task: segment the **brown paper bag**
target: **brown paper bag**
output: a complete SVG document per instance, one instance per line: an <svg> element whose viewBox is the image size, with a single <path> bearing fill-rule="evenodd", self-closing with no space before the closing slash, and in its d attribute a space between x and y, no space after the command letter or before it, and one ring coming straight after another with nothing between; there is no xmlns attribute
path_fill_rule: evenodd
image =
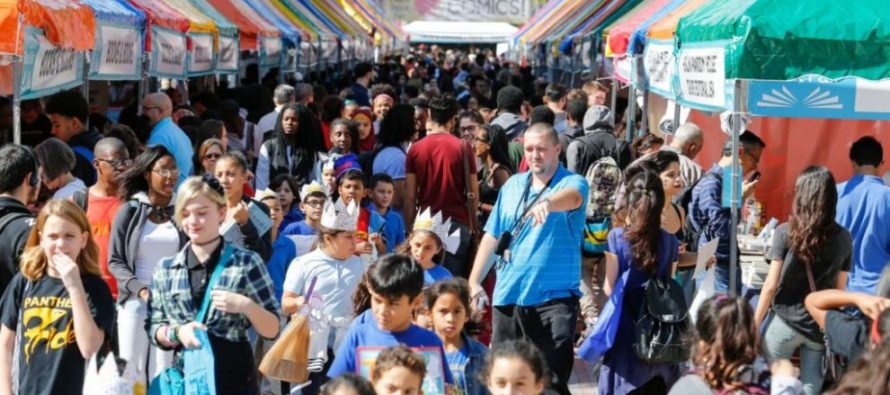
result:
<svg viewBox="0 0 890 395"><path fill-rule="evenodd" d="M259 366L259 371L267 378L293 383L303 383L309 378L307 369L310 329L307 315L298 314L285 328L278 340L271 347L263 358Z"/></svg>

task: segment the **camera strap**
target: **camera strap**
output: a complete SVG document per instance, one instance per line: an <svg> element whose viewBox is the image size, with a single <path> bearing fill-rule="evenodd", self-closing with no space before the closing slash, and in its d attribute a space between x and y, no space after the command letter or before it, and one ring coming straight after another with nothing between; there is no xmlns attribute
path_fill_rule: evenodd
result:
<svg viewBox="0 0 890 395"><path fill-rule="evenodd" d="M529 202L525 206L521 214L516 217L516 222L509 232L510 236L510 245L513 242L525 226L528 220L527 215L530 210L540 199L551 185L556 175L555 173L547 182L542 190ZM528 180L519 203L521 204L517 204L514 215L519 213L519 207L527 201L532 185L532 176L529 172ZM509 252L510 248L508 247L504 255L500 257L499 261L502 263L509 260Z"/></svg>

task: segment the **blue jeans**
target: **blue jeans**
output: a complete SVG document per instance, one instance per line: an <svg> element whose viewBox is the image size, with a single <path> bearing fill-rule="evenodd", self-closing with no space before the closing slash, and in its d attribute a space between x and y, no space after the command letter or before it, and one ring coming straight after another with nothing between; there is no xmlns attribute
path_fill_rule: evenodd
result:
<svg viewBox="0 0 890 395"><path fill-rule="evenodd" d="M715 265L715 291L718 293L727 293L730 287L730 262L720 260ZM736 283L735 281L737 295L741 296L741 266L736 262Z"/></svg>
<svg viewBox="0 0 890 395"><path fill-rule="evenodd" d="M785 323L780 317L771 312L763 339L763 350L766 356L771 362L776 359L790 359L796 350L800 348L800 378L806 395L815 395L821 393L823 384L822 360L824 352L824 344L810 340Z"/></svg>

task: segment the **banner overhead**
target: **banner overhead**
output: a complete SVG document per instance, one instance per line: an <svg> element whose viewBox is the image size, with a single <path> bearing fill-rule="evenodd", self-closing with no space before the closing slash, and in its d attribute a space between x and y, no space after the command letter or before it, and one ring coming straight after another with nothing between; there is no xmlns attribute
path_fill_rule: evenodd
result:
<svg viewBox="0 0 890 395"><path fill-rule="evenodd" d="M95 80L142 80L142 51L143 45L142 41L143 35L141 29L136 29L111 25L101 24L97 27L96 38L96 46L91 56L90 79Z"/></svg>
<svg viewBox="0 0 890 395"><path fill-rule="evenodd" d="M215 60L213 49L214 39L213 34L195 33L188 33L192 44L188 52L189 56L188 67L188 76L197 76L206 75L214 72Z"/></svg>
<svg viewBox="0 0 890 395"><path fill-rule="evenodd" d="M163 28L156 26L151 26L152 38L152 42L150 66L149 72L152 76L164 78L172 78L177 79L186 77L186 59L187 61L186 39L185 35Z"/></svg>
<svg viewBox="0 0 890 395"><path fill-rule="evenodd" d="M25 36L25 48L21 84L21 99L24 100L37 98L53 94L57 92L83 84L84 53L71 49L65 49L55 46L46 39L43 30L30 27L26 27Z"/></svg>
<svg viewBox="0 0 890 395"><path fill-rule="evenodd" d="M531 16L533 5L533 0L384 0L383 5L387 18L393 20L408 21L425 20L429 21L490 22L506 22L516 24L525 24Z"/></svg>

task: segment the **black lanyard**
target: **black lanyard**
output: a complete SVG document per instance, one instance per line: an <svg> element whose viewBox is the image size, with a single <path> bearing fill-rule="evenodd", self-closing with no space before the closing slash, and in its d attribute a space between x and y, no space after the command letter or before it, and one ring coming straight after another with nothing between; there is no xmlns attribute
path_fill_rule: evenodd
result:
<svg viewBox="0 0 890 395"><path fill-rule="evenodd" d="M521 215L516 217L516 224L511 232L515 236L521 229L524 222L524 218L530 210L544 194L551 184L556 175L555 173L547 182L542 190L537 194L533 200L526 205ZM520 201L515 210L514 215L518 213L520 205L525 203L528 197L532 184L532 176L530 173L529 178Z"/></svg>

